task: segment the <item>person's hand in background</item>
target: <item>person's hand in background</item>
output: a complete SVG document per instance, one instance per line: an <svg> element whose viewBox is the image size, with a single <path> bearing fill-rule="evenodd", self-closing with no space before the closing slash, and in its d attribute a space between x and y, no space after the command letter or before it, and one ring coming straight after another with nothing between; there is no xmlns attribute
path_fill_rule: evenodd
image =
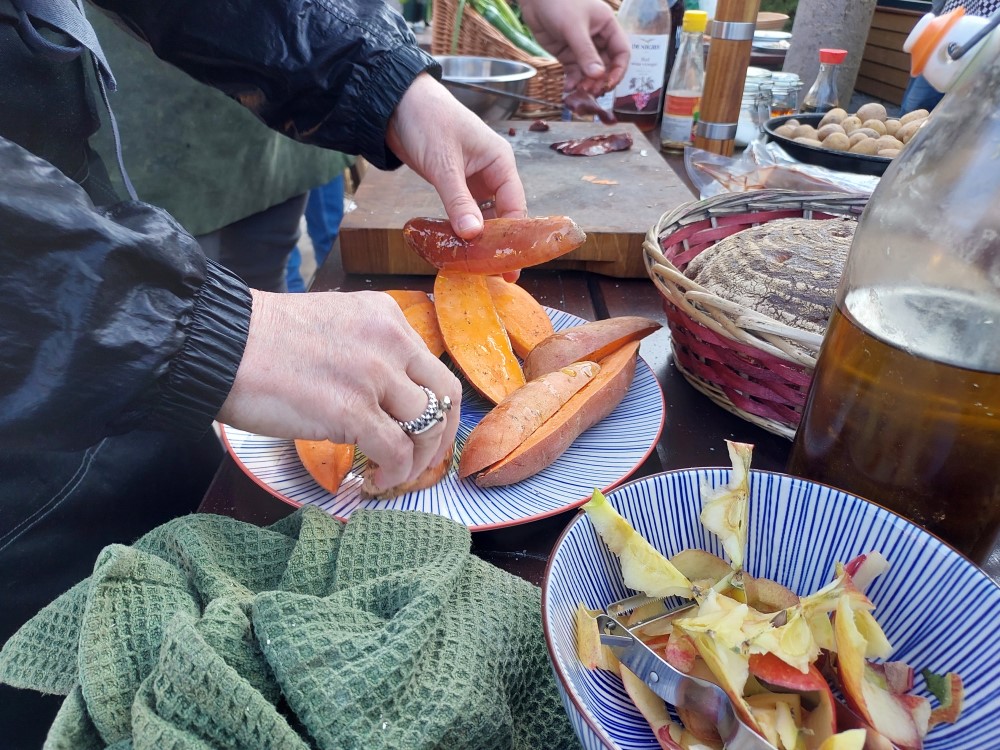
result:
<svg viewBox="0 0 1000 750"><path fill-rule="evenodd" d="M522 0L521 7L523 18L534 34L537 41L563 64L565 72L565 90L571 91L581 86L595 96L614 88L623 78L627 69L630 53L630 43L627 35L617 22L614 12L603 0Z"/></svg>
<svg viewBox="0 0 1000 750"><path fill-rule="evenodd" d="M290 294L254 293L249 339L232 388L219 414L219 421L252 432L279 438L328 439L336 443L356 443L359 449L380 467L373 480L383 490L415 479L425 467L441 461L455 438L460 415L461 386L455 375L429 351L390 296L377 292ZM406 421L419 417L429 402L421 386L427 387L442 401L447 395L453 405L443 424L411 437L394 420Z"/></svg>

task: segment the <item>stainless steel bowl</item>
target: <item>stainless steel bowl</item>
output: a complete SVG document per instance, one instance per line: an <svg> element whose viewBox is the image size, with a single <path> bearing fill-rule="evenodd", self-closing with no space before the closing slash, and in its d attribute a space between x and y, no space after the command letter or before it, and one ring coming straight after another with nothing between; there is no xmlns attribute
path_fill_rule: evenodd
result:
<svg viewBox="0 0 1000 750"><path fill-rule="evenodd" d="M481 85L506 92L523 95L529 79L536 75L537 70L530 65L520 62L498 58L467 56L435 56L443 69L443 84L458 100L488 123L509 119L517 109L519 102L515 99L495 94L450 85L451 80Z"/></svg>

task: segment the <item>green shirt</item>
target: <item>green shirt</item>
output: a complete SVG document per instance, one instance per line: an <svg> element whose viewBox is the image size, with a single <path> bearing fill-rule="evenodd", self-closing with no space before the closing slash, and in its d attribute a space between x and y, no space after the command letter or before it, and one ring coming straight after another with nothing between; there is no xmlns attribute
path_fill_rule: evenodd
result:
<svg viewBox="0 0 1000 750"><path fill-rule="evenodd" d="M124 164L141 200L168 210L192 235L206 234L326 183L351 164L352 158L337 152L301 144L267 127L244 107L221 92L203 84L155 56L150 49L93 6L86 8L118 84L118 92L110 92L111 104L120 129ZM103 127L94 142L116 180L114 148L109 127Z"/></svg>

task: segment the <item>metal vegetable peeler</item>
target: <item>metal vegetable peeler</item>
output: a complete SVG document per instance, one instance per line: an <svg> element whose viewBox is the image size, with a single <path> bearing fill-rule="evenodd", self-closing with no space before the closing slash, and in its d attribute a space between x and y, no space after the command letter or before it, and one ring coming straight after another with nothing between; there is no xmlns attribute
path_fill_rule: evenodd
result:
<svg viewBox="0 0 1000 750"><path fill-rule="evenodd" d="M652 691L673 706L695 712L716 726L727 750L776 750L773 746L745 724L740 718L726 693L716 685L687 675L673 667L642 642L618 617L625 612L640 609L654 611L632 628L678 612L679 608L669 609L663 600L636 597L609 605L607 614L597 615L601 644L609 646L619 661L650 687Z"/></svg>

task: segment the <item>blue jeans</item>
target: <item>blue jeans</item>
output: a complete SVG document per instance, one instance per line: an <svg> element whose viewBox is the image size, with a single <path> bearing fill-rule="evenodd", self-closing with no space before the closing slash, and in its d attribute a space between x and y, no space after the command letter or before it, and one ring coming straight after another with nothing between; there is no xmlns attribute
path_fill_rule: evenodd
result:
<svg viewBox="0 0 1000 750"><path fill-rule="evenodd" d="M912 77L904 93L900 107L900 115L920 109L932 110L942 99L943 94L932 87L930 83L922 76Z"/></svg>
<svg viewBox="0 0 1000 750"><path fill-rule="evenodd" d="M305 211L307 231L314 248L317 268L321 267L337 238L344 208L344 176L340 175L324 185L310 191ZM301 262L301 253L296 244L289 258L286 270L286 280L289 292L305 292L305 284L300 272Z"/></svg>

